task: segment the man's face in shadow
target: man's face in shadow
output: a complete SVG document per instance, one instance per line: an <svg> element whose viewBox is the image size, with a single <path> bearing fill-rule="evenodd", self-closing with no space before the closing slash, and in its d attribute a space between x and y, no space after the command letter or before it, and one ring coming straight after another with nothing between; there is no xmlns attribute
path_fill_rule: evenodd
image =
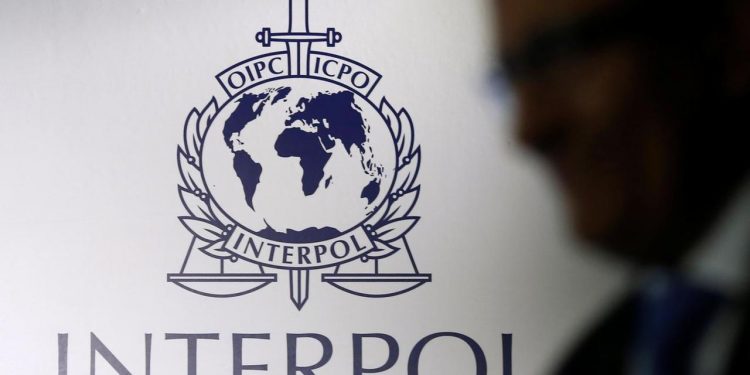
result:
<svg viewBox="0 0 750 375"><path fill-rule="evenodd" d="M548 161L563 190L576 232L583 238L637 260L647 262L672 262L681 255L681 246L675 244L675 233L690 227L673 228L686 219L685 212L690 212L686 183L706 183L697 176L686 177L693 155L698 152L688 124L695 106L702 104L703 87L696 77L700 71L687 56L683 62L678 58L659 59L661 52L643 43L648 31L639 30L638 11L629 10L616 0L496 0L501 58L516 95L518 138ZM640 32L641 40L633 37Z"/></svg>

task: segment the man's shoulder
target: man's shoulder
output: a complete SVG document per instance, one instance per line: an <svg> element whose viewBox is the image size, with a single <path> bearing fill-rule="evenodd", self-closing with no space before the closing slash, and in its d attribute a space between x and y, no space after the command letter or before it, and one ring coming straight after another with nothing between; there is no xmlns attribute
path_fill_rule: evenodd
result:
<svg viewBox="0 0 750 375"><path fill-rule="evenodd" d="M602 318L587 331L582 336L577 343L571 346L571 350L558 368L555 373L561 375L601 374L616 375L626 373L627 360L626 355L632 345L638 306L636 293L631 292L618 300L609 310L604 313Z"/></svg>
<svg viewBox="0 0 750 375"><path fill-rule="evenodd" d="M577 375L600 374L614 375L627 374L629 370L629 362L628 353L630 353L634 343L639 305L638 292L630 292L613 304L611 308L603 314L601 319L582 335L578 342L576 342L553 373L559 375ZM744 305L740 314L740 323L736 338L732 341L724 371L728 375L750 374L750 307Z"/></svg>

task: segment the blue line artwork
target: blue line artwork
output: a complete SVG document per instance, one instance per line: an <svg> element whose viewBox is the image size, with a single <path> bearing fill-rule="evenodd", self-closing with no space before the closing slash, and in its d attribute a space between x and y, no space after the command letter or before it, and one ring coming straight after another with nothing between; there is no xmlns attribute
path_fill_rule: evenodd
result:
<svg viewBox="0 0 750 375"><path fill-rule="evenodd" d="M417 180L422 156L421 149L415 138L412 118L405 109L396 110L386 98L375 99L371 96L382 77L374 69L351 59L325 51L312 50L315 45L334 48L345 39L334 27L311 33L308 18L308 0L289 0L289 28L282 32L263 27L254 40L267 49L282 45L283 49L252 57L230 66L215 77L226 97L222 102L214 97L204 107L191 109L184 124L184 136L177 149L177 163L181 180L177 191L187 213L178 218L192 237L179 272L167 274L168 281L201 296L224 298L242 296L279 282L279 275L287 275L289 297L299 311L311 300L311 280L317 280L349 294L373 299L401 295L432 281L431 273L420 273L406 235L420 222L414 212L421 188ZM310 278L313 271L321 276Z"/></svg>

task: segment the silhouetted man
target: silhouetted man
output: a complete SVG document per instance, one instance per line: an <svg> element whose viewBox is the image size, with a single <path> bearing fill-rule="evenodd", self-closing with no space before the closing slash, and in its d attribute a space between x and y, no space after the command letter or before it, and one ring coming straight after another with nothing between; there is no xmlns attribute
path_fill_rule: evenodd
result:
<svg viewBox="0 0 750 375"><path fill-rule="evenodd" d="M750 1L551 0L497 0L502 68L514 89L518 115L518 138L548 161L566 196L574 228L581 237L638 264L649 275L576 345L557 372L564 374L750 374L750 316L747 301L750 260L750 122Z"/></svg>

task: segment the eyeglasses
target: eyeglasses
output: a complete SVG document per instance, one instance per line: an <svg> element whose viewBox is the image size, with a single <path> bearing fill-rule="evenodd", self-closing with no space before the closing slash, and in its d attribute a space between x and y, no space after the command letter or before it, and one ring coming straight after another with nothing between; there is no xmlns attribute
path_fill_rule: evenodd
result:
<svg viewBox="0 0 750 375"><path fill-rule="evenodd" d="M506 82L517 82L536 77L546 70L564 60L575 57L585 55L617 42L650 38L670 32L675 33L669 38L680 38L679 31L671 30L679 13L700 12L700 8L676 2L653 0L625 0L621 5L612 7L588 15L580 19L553 27L536 34L525 44L514 50L504 52L500 58L500 75ZM715 3L704 7L716 9Z"/></svg>

